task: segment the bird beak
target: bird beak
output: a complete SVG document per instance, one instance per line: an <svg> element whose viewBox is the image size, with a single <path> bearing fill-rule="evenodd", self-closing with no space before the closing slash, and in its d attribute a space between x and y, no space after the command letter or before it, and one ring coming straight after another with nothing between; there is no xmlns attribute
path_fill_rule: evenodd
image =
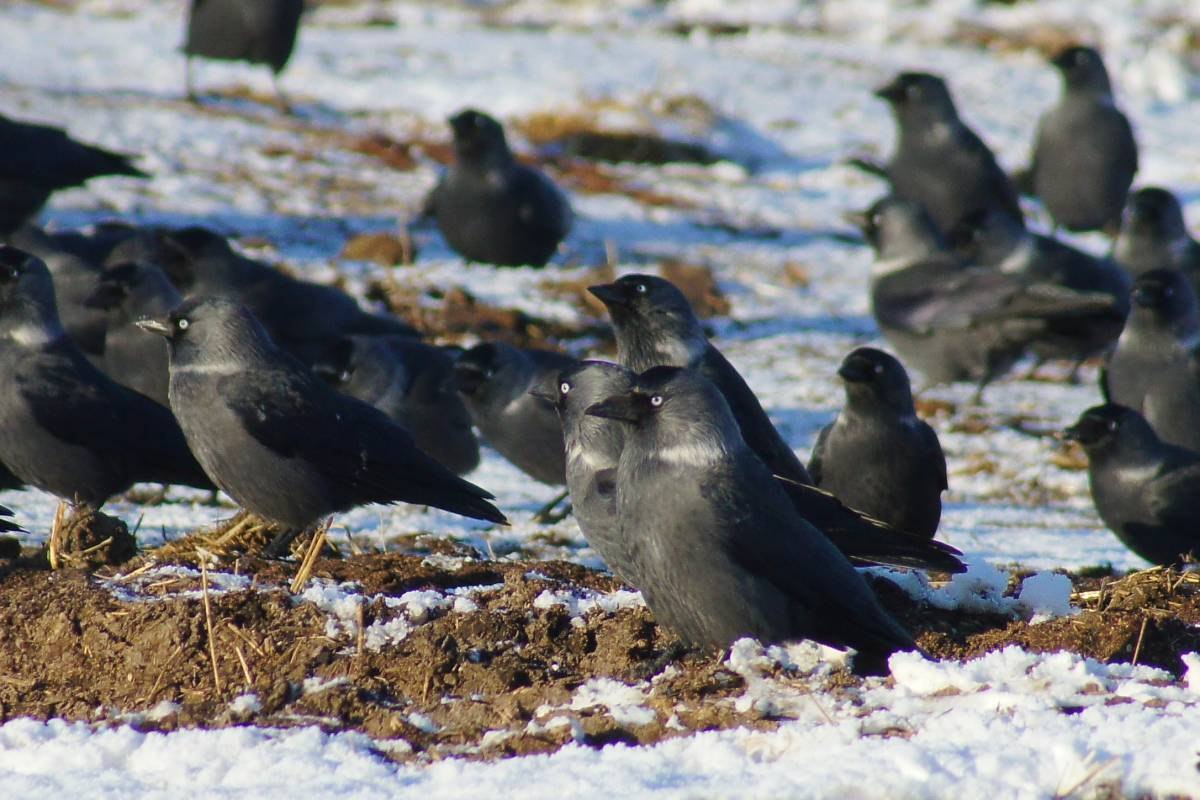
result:
<svg viewBox="0 0 1200 800"><path fill-rule="evenodd" d="M1083 432L1079 423L1065 429L1061 434L1061 438L1066 441L1081 442L1083 438Z"/></svg>
<svg viewBox="0 0 1200 800"><path fill-rule="evenodd" d="M136 322L137 327L144 331L156 334L168 339L173 338L174 328L167 320L148 318L144 318Z"/></svg>
<svg viewBox="0 0 1200 800"><path fill-rule="evenodd" d="M1136 305L1145 308L1154 308L1158 303L1158 293L1152 289L1146 286L1135 286L1131 294L1131 298Z"/></svg>
<svg viewBox="0 0 1200 800"><path fill-rule="evenodd" d="M630 393L632 394L616 395L596 404L590 406L585 410L587 415L603 418L607 418L634 424L640 422L650 408L648 398L640 393Z"/></svg>
<svg viewBox="0 0 1200 800"><path fill-rule="evenodd" d="M849 360L844 361L837 371L838 376L848 383L857 383L866 382L872 373L871 367L862 363L857 360Z"/></svg>
<svg viewBox="0 0 1200 800"><path fill-rule="evenodd" d="M601 284L588 287L588 292L604 303L606 307L611 308L615 306L620 307L628 305L628 300L626 294L619 285L610 283L611 284Z"/></svg>
<svg viewBox="0 0 1200 800"><path fill-rule="evenodd" d="M890 103L894 103L904 96L904 89L896 80L875 89L873 95Z"/></svg>
<svg viewBox="0 0 1200 800"><path fill-rule="evenodd" d="M557 375L551 375L545 377L539 382L532 386L527 393L532 396L553 405L557 405L558 397L557 387L558 379Z"/></svg>
<svg viewBox="0 0 1200 800"><path fill-rule="evenodd" d="M457 391L469 396L473 395L485 381L487 377L482 369L472 363L456 363L453 369L453 382Z"/></svg>
<svg viewBox="0 0 1200 800"><path fill-rule="evenodd" d="M1068 66L1070 48L1062 50L1049 59L1049 63L1056 68L1061 70Z"/></svg>

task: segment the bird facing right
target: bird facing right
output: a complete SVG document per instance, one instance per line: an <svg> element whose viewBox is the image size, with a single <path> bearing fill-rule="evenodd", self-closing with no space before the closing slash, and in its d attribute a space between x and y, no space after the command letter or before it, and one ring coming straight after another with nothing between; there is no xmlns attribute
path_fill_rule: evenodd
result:
<svg viewBox="0 0 1200 800"><path fill-rule="evenodd" d="M861 576L822 533L797 514L782 487L744 441L723 395L711 382L692 370L660 366L640 375L633 389L589 407L588 414L621 421L628 429L617 477L619 523L633 560L639 587L657 621L690 645L722 649L741 637L755 637L766 644L808 638L837 648L854 647L856 671L885 674L890 653L916 648L912 638L882 607Z"/></svg>

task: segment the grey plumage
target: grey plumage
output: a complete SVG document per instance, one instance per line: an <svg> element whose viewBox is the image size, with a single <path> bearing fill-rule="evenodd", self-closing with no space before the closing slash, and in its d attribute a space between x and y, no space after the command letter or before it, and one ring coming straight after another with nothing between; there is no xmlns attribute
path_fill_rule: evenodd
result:
<svg viewBox="0 0 1200 800"><path fill-rule="evenodd" d="M875 251L871 293L873 313L881 331L906 364L916 367L930 384L973 380L981 389L1009 369L1033 344L1076 336L1107 319L1122 318L1111 295L1077 292L1052 284L1036 282L995 269L969 266L949 250L921 208L912 202L889 196L880 200L862 215L851 215Z"/></svg>
<svg viewBox="0 0 1200 800"><path fill-rule="evenodd" d="M1159 564L1181 564L1183 557L1193 560L1200 556L1200 507L1195 500L1200 494L1200 453L1163 442L1137 412L1121 405L1108 404L1088 409L1066 433L1066 437L1081 444L1088 456L1090 489L1097 510L1104 522L1128 548L1147 560Z"/></svg>
<svg viewBox="0 0 1200 800"><path fill-rule="evenodd" d="M563 485L566 481L562 429L553 404L529 394L530 390L578 362L570 356L549 351L517 348L503 343L495 342L477 345L461 355L454 366L454 381L473 422L486 442L504 457L535 480L552 485Z"/></svg>
<svg viewBox="0 0 1200 800"><path fill-rule="evenodd" d="M0 234L7 234L15 230L39 212L54 191L82 185L92 178L111 175L146 177L145 173L135 167L128 156L76 141L59 128L22 122L0 114Z"/></svg>
<svg viewBox="0 0 1200 800"><path fill-rule="evenodd" d="M773 425L753 392L736 370L708 340L701 324L683 293L667 280L653 276L634 274L625 276L613 283L589 287L589 291L606 305L612 319L618 346L618 358L621 364L638 373L656 366L688 367L701 373L719 388L732 410L743 437L754 452L778 475L799 483L812 483L807 470Z"/></svg>
<svg viewBox="0 0 1200 800"><path fill-rule="evenodd" d="M747 635L768 643L808 638L836 647L857 649L856 670L886 673L886 658L895 651L916 648L911 636L885 612L864 580L821 532L799 516L768 468L746 444L720 390L695 371L660 366L640 375L633 390L590 407L589 414L617 419L630 426L618 470L619 525L630 550L640 588L656 620L691 645L722 648Z"/></svg>
<svg viewBox="0 0 1200 800"><path fill-rule="evenodd" d="M947 489L946 462L934 429L916 416L909 379L901 363L891 355L867 346L848 353L837 372L845 384L846 402L835 421L820 431L808 468L817 486L830 492L851 507L909 533L933 537L941 516L941 493Z"/></svg>
<svg viewBox="0 0 1200 800"><path fill-rule="evenodd" d="M571 228L572 214L568 200L545 174L533 167L519 163L510 151L500 124L488 115L468 108L448 120L453 130L456 162L441 179L430 197L429 206L440 230L450 247L466 260L505 266L543 266L555 252Z"/></svg>
<svg viewBox="0 0 1200 800"><path fill-rule="evenodd" d="M10 244L41 259L49 269L53 282L59 320L68 335L90 360L96 364L103 353L107 323L105 311L88 305L88 299L93 295L101 276L101 268L97 263L61 246L59 240L32 226L25 226L8 238Z"/></svg>
<svg viewBox="0 0 1200 800"><path fill-rule="evenodd" d="M1155 269L1177 269L1187 275L1194 289L1200 290L1200 244L1189 233L1179 201L1170 191L1157 187L1145 187L1130 195L1113 252L1113 258L1135 277Z"/></svg>
<svg viewBox="0 0 1200 800"><path fill-rule="evenodd" d="M1073 46L1058 53L1051 61L1063 77L1063 92L1059 104L1044 114L1038 125L1030 174L1034 194L1039 197L1056 224L1073 231L1104 230L1114 232L1119 224L1126 197L1138 168L1138 151L1132 128L1127 118L1115 104L1110 80L1099 52L1089 47Z"/></svg>
<svg viewBox="0 0 1200 800"><path fill-rule="evenodd" d="M994 208L1004 211L1018 221L1023 219L1016 190L988 147L960 118L948 88L941 78L927 73L904 72L874 93L890 105L897 124L898 134L895 151L885 169L894 194L917 203L926 209L940 232L948 233L967 215Z"/></svg>
<svg viewBox="0 0 1200 800"><path fill-rule="evenodd" d="M188 60L187 95L192 98L191 61L193 57L240 61L268 66L276 77L284 69L293 51L304 6L303 0L192 0L183 50Z"/></svg>
<svg viewBox="0 0 1200 800"><path fill-rule="evenodd" d="M113 495L125 491L135 482L179 483L212 489L212 484L190 452L171 412L149 399L114 382L88 362L64 332L57 316L49 271L39 259L15 248L3 246L0 250L0 371L8 388L0 397L0 461L20 480L63 498L97 508Z"/></svg>
<svg viewBox="0 0 1200 800"><path fill-rule="evenodd" d="M473 518L504 523L504 517L489 501L491 494L458 477L416 448L410 436L374 407L332 389L276 346L247 309L225 298L190 299L162 319L139 322L144 329L168 338L170 354L170 403L191 448L217 485L249 512L300 531L324 517L362 504L403 502L428 505Z"/></svg>
<svg viewBox="0 0 1200 800"><path fill-rule="evenodd" d="M1200 450L1200 314L1195 293L1183 273L1169 268L1146 272L1137 279L1133 292L1133 306L1127 322L1107 365L1107 386L1112 401L1136 410L1143 415L1160 438L1167 442L1194 450Z"/></svg>
<svg viewBox="0 0 1200 800"><path fill-rule="evenodd" d="M339 391L371 404L407 430L419 448L457 474L464 475L479 464L479 450L468 413L453 385L453 365L456 357L445 349L407 337L355 336L337 340L313 363L313 370Z"/></svg>

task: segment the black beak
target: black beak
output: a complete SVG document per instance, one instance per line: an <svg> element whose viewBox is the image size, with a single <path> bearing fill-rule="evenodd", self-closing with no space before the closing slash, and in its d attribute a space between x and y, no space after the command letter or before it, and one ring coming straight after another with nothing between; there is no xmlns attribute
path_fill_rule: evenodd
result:
<svg viewBox="0 0 1200 800"><path fill-rule="evenodd" d="M622 287L614 283L602 284L588 287L589 292L611 309L613 306L620 307L629 305L627 294Z"/></svg>
<svg viewBox="0 0 1200 800"><path fill-rule="evenodd" d="M856 358L852 359L845 359L837 371L837 374L845 381L849 383L864 383L869 381L874 372L872 365L864 362L861 359Z"/></svg>
<svg viewBox="0 0 1200 800"><path fill-rule="evenodd" d="M893 104L903 97L905 92L904 87L897 81L893 81L874 90L873 94L877 97Z"/></svg>
<svg viewBox="0 0 1200 800"><path fill-rule="evenodd" d="M557 407L559 397L557 386L559 382L557 375L550 375L545 377L530 388L527 393L531 396Z"/></svg>
<svg viewBox="0 0 1200 800"><path fill-rule="evenodd" d="M1062 434L1062 438L1068 441L1082 442L1083 437L1083 432L1081 429L1080 424L1076 424L1065 429Z"/></svg>
<svg viewBox="0 0 1200 800"><path fill-rule="evenodd" d="M457 391L469 396L473 395L486 381L488 376L482 368L473 363L456 363L453 369L453 382Z"/></svg>
<svg viewBox="0 0 1200 800"><path fill-rule="evenodd" d="M1152 287L1143 285L1134 286L1131 296L1134 303L1139 306L1145 308L1153 308L1159 305L1161 299L1159 291Z"/></svg>
<svg viewBox="0 0 1200 800"><path fill-rule="evenodd" d="M585 413L592 416L617 420L633 424L637 424L648 414L651 409L648 397L638 392L628 394L616 395L596 404L589 406Z"/></svg>
<svg viewBox="0 0 1200 800"><path fill-rule="evenodd" d="M135 323L141 330L159 335L169 340L174 337L174 327L170 324L169 320L164 319L144 318Z"/></svg>

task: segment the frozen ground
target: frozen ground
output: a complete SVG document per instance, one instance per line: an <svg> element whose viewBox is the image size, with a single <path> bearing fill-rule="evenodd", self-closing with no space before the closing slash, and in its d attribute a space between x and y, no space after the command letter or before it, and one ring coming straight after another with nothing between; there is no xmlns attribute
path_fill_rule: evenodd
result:
<svg viewBox="0 0 1200 800"><path fill-rule="evenodd" d="M1185 0L1118 4L1060 0L976 9L970 2L671 2L352 5L311 14L284 82L300 113L287 120L257 102L224 96L200 110L181 102L181 3L95 0L68 12L16 1L0 9L0 112L66 126L75 137L139 154L151 182L111 180L57 196L44 220L70 228L107 218L214 226L321 280L341 271L357 286L382 268L335 260L347 236L411 219L437 173L432 161L402 173L340 146L336 131L445 139L444 116L470 104L516 123L537 113L576 114L606 127L651 130L708 143L728 159L713 166L621 167L619 175L679 201L654 208L619 195L574 194L580 220L558 265L541 272L465 267L428 228L417 231L420 265L396 273L406 285L463 285L482 300L558 319L575 320L581 310L542 290L543 281L576 279L614 246L623 270L650 269L665 255L709 265L734 306L730 318L714 321L719 343L757 391L791 443L804 454L842 399L832 373L851 346L878 341L865 296L869 251L851 241L840 214L873 201L880 184L839 163L851 154L888 152L892 121L869 90L901 68L924 68L947 74L961 110L1011 169L1025 162L1034 121L1058 92L1055 76L1034 51L961 47L971 30L1022 43L1042 29L1084 33L1102 42L1143 148L1141 183L1163 183L1180 192L1193 223L1200 218L1200 85L1195 65L1200 12ZM644 793L665 796L928 796L954 794L1044 797L1055 793L1200 794L1197 665L1183 686L1149 670L1004 651L968 665L899 661L895 686L873 685L853 704L822 695L778 697L792 720L774 734L745 731L699 734L650 748L568 748L556 754L487 764L447 761L424 767L388 765L362 736L241 729L164 735L17 720L0 727L0 782L12 797L65 792L102 796L289 795L296 789L348 796L521 794L546 797ZM1084 472L1051 464L1054 441L1028 432L1059 430L1098 398L1089 373L1081 386L1010 379L990 389L985 410L967 410L968 386L931 390L923 397L954 408L933 418L950 462L950 492L940 535L976 562L1049 569L1110 563L1119 570L1144 566L1101 527L1090 505ZM501 532L413 508L368 508L339 516L333 537L369 549L416 530L456 537L500 558L511 552L599 565L570 519L550 530L531 521L532 511L552 496L490 453L472 479L494 492L515 525ZM183 493L157 507L112 504L150 546L232 512L193 503ZM0 494L38 541L47 531L55 507L50 497L31 491ZM208 91L240 83L269 94L267 74L239 66L209 65L198 72ZM380 15L400 25L365 25Z"/></svg>

